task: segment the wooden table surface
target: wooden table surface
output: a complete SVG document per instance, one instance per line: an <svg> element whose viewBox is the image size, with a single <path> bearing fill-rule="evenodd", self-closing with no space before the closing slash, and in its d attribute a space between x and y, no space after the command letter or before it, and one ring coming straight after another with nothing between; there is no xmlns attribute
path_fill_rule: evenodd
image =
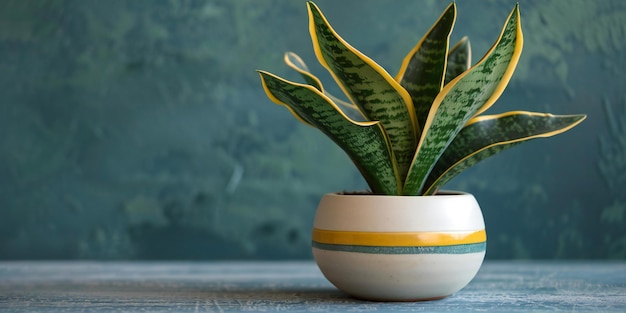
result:
<svg viewBox="0 0 626 313"><path fill-rule="evenodd" d="M626 312L626 262L511 262L486 262L477 276L467 287L456 294L443 300L411 303L392 303L359 301L343 294L326 281L312 261L288 262L109 262L43 261L39 262L0 262L0 312L131 312L135 311L158 312L251 312L274 311L297 312L361 312L365 311L398 312L548 312L556 311L575 312Z"/></svg>

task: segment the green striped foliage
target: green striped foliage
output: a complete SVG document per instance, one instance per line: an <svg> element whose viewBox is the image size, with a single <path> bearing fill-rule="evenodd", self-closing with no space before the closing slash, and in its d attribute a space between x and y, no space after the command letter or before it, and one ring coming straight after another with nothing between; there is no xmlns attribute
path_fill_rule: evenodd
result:
<svg viewBox="0 0 626 313"><path fill-rule="evenodd" d="M440 92L444 84L444 79L446 71L446 62L448 51L448 46L449 38L453 28L456 16L456 6L452 3L445 11L434 25L418 43L405 58L396 79L400 82L401 86L407 90L411 96L418 124L421 128L424 126L432 104L434 99Z"/></svg>
<svg viewBox="0 0 626 313"><path fill-rule="evenodd" d="M409 93L405 90L380 66L344 41L332 28L315 4L309 2L310 31L316 55L319 61L331 74L348 97L363 113L368 120L380 121L388 135L396 158L400 175L404 177L408 171L409 166L414 154L417 141L415 116Z"/></svg>
<svg viewBox="0 0 626 313"><path fill-rule="evenodd" d="M304 61L296 54L292 52L286 52L284 58L285 63L290 67L300 74L309 85L313 86L322 92L332 100L335 104L339 105L344 113L353 119L360 120L364 118L361 112L357 106L351 103L349 103L336 97L324 90L321 81L314 75L310 73L310 71Z"/></svg>
<svg viewBox="0 0 626 313"><path fill-rule="evenodd" d="M445 79L444 84L448 84L450 81L469 69L471 65L471 47L469 39L466 35L452 48L450 50L447 57L447 63Z"/></svg>
<svg viewBox="0 0 626 313"><path fill-rule="evenodd" d="M491 106L504 90L513 72L521 53L522 38L518 7L517 5L511 13L499 38L482 60L471 68L454 79L439 93L432 104L424 126L424 130L411 169L404 186L404 194L411 195L420 193L426 178L439 157L454 138L471 117Z"/></svg>
<svg viewBox="0 0 626 313"><path fill-rule="evenodd" d="M379 122L356 122L351 120L326 96L313 86L291 82L264 71L259 71L264 88L272 101L288 107L293 114L306 123L319 129L340 146L355 163L371 188L385 194L398 194L399 188L395 162L386 133Z"/></svg>
<svg viewBox="0 0 626 313"><path fill-rule="evenodd" d="M486 115L474 118L461 130L438 160L426 181L424 194L434 194L438 188L446 183L453 177L482 160L495 154L525 141L533 139L552 136L567 131L584 120L585 115L556 115L540 113L516 111L497 115Z"/></svg>
<svg viewBox="0 0 626 313"><path fill-rule="evenodd" d="M346 95L348 101L341 100L325 91L320 80L310 72L303 60L292 51L285 54L285 63L301 75L306 84L292 82L264 71L259 71L265 92L271 100L288 108L299 121L321 130L348 154L366 180L372 193L395 195L430 195L460 172L488 157L527 140L552 136L569 130L584 119L585 115L570 115L558 116L549 114L517 111L498 115L479 115L495 103L509 82L521 53L523 42L518 4L512 11L494 45L479 62L471 66L471 50L469 41L466 36L449 50L449 39L456 17L456 4L450 4L436 22L404 59L395 79L378 64L351 46L335 32L314 2L308 2L310 34L317 59L328 71Z"/></svg>

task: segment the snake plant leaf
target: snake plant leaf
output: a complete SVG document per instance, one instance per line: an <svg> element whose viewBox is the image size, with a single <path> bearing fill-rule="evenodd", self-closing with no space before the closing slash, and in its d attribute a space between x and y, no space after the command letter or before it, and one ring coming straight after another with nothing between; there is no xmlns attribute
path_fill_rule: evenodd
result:
<svg viewBox="0 0 626 313"><path fill-rule="evenodd" d="M299 73L309 85L313 86L325 94L336 104L340 105L342 109L350 118L360 120L364 118L362 113L357 106L340 99L325 91L321 82L315 75L311 74L305 62L294 52L286 52L284 56L284 60L287 65Z"/></svg>
<svg viewBox="0 0 626 313"><path fill-rule="evenodd" d="M299 115L301 114L291 106L285 104L276 100L276 97L273 96L273 92L266 86L264 78L264 73L266 73L262 71L258 71L261 75L262 80L262 84L265 92L268 97L269 98L276 103L285 106L296 119L302 123L306 125L310 126L314 128L317 128L314 124L309 122L307 117Z"/></svg>
<svg viewBox="0 0 626 313"><path fill-rule="evenodd" d="M313 86L319 90L324 92L322 84L320 80L315 76L311 74L309 69L305 62L296 53L292 52L286 52L284 56L284 62L291 68L297 71L304 79L309 85Z"/></svg>
<svg viewBox="0 0 626 313"><path fill-rule="evenodd" d="M422 135L418 145L417 152L404 185L403 195L416 195L421 193L427 177L439 157L469 119L490 107L500 96L511 78L521 53L523 43L518 4L517 4L509 16L498 39L482 60L467 71L459 75L443 88L434 101L423 129Z"/></svg>
<svg viewBox="0 0 626 313"><path fill-rule="evenodd" d="M397 75L396 80L409 92L414 106L418 124L421 128L424 125L431 107L432 103L443 87L446 70L446 57L448 53L449 39L451 33L456 19L456 4L452 2L431 28L411 51L407 55L404 59Z"/></svg>
<svg viewBox="0 0 626 313"><path fill-rule="evenodd" d="M334 31L317 6L313 2L308 2L309 28L316 56L321 64L327 69L350 100L358 106L369 121L380 121L388 135L398 166L398 171L404 180L417 146L417 125L411 98L407 91L398 83L378 64L351 46Z"/></svg>
<svg viewBox="0 0 626 313"><path fill-rule="evenodd" d="M465 36L451 48L447 58L447 63L445 80L444 84L448 84L451 80L455 78L470 68L471 64L471 47L469 39L467 36Z"/></svg>
<svg viewBox="0 0 626 313"><path fill-rule="evenodd" d="M291 82L267 72L259 71L264 89L268 97L277 104L284 105L300 118L317 128L330 138L344 150L352 160L366 180L373 193L397 195L401 190L392 151L385 131L380 123L375 121L361 122L356 122L350 119L325 95L318 89L309 85Z"/></svg>
<svg viewBox="0 0 626 313"><path fill-rule="evenodd" d="M458 174L482 160L525 141L537 138L543 138L553 136L564 132L574 127L585 119L586 115L556 115L541 113L516 111L495 115L489 115L473 118L461 131L448 147L439 159L426 181L424 195L433 194L436 190Z"/></svg>

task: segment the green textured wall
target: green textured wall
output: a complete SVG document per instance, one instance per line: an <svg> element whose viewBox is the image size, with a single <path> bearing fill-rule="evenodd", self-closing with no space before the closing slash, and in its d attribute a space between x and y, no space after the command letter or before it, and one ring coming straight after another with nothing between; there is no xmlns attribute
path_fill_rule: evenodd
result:
<svg viewBox="0 0 626 313"><path fill-rule="evenodd" d="M308 33L305 1L282 0L266 1L242 0L185 1L7 0L0 2L0 259L88 258L93 259L161 259L310 258L310 229L317 201L326 192L362 189L366 186L347 157L322 134L295 121L285 109L271 103L263 93L255 69L265 69L297 80L281 62L284 50L299 53L330 86L330 79L315 62ZM490 112L518 109L559 113L587 113L588 119L569 133L513 148L468 170L446 187L473 192L484 210L489 239L488 258L626 258L626 96L624 89L626 61L626 2L618 0L594 1L572 0L544 1L520 1L525 43L522 58L510 86ZM319 1L319 5L345 39L395 74L402 59L448 4L440 1ZM470 35L475 61L490 47L515 1L458 1L458 19L452 41Z"/></svg>

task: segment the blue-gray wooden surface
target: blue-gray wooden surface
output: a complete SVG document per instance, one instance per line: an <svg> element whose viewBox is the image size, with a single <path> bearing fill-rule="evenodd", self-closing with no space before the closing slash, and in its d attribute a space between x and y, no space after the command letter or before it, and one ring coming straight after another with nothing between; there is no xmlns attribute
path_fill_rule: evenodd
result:
<svg viewBox="0 0 626 313"><path fill-rule="evenodd" d="M409 303L387 303L360 301L344 295L325 280L313 262L64 262L0 262L0 312L27 312L34 311L57 312L101 311L198 312L281 311L352 312L359 311L403 312L410 311L439 312L532 312L555 311L578 312L626 312L626 262L487 262L470 285L451 297L437 301Z"/></svg>

